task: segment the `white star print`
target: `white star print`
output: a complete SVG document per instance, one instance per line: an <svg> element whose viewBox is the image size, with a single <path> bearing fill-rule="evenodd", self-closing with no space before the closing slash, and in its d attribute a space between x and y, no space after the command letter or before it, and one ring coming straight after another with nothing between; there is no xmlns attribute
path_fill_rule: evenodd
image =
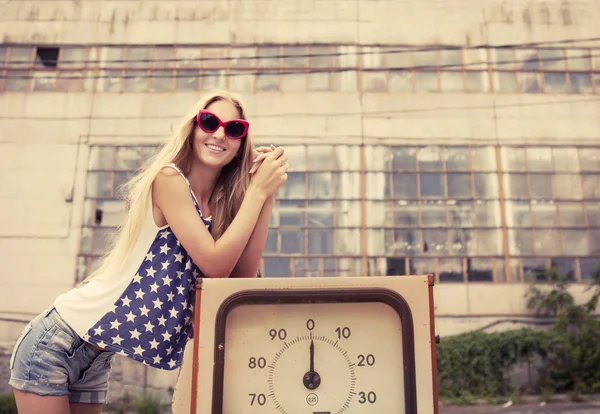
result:
<svg viewBox="0 0 600 414"><path fill-rule="evenodd" d="M149 321L145 324L144 325L145 327L147 332L152 332L152 331L154 327L154 325Z"/></svg>
<svg viewBox="0 0 600 414"><path fill-rule="evenodd" d="M105 348L106 347L106 343L103 341L99 341L97 345L101 348Z"/></svg>
<svg viewBox="0 0 600 414"><path fill-rule="evenodd" d="M118 335L116 335L116 336L112 338L113 343L116 344L121 345L121 341L124 339L122 338Z"/></svg>
<svg viewBox="0 0 600 414"><path fill-rule="evenodd" d="M149 309L144 305L140 310L142 316L148 316Z"/></svg>
<svg viewBox="0 0 600 414"><path fill-rule="evenodd" d="M189 308L189 310L193 312L194 308L193 304L190 303Z"/></svg>
<svg viewBox="0 0 600 414"><path fill-rule="evenodd" d="M114 313L103 316L89 332L95 342L102 340L111 351L122 353L145 364L163 368L176 367L180 363L183 349L192 331L190 324L194 321L191 313L193 298L192 293L188 293L188 288L193 289L194 279L202 277L202 273L171 231L165 228L158 230L154 243L145 253L141 253L143 262L137 271L133 271L128 281L133 288L127 290L114 303L113 309Z"/></svg>
<svg viewBox="0 0 600 414"><path fill-rule="evenodd" d="M122 350L117 353L124 356L127 356L126 352L123 350Z"/></svg>

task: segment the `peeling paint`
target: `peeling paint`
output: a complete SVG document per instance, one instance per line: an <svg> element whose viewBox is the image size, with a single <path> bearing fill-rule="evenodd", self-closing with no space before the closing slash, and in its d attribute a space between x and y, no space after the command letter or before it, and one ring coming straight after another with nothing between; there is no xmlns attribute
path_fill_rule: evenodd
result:
<svg viewBox="0 0 600 414"><path fill-rule="evenodd" d="M503 4L500 11L502 20L505 23L511 24L514 22L513 11L514 10L510 9L506 10Z"/></svg>
<svg viewBox="0 0 600 414"><path fill-rule="evenodd" d="M529 9L525 9L522 15L523 21L527 26L531 26L532 21L531 16Z"/></svg>
<svg viewBox="0 0 600 414"><path fill-rule="evenodd" d="M568 26L572 25L573 23L571 14L570 10L566 7L565 7L561 10L561 14L563 25Z"/></svg>
<svg viewBox="0 0 600 414"><path fill-rule="evenodd" d="M109 28L109 32L110 34L114 34L115 26L116 14L116 10L113 10L113 11L110 22Z"/></svg>
<svg viewBox="0 0 600 414"><path fill-rule="evenodd" d="M547 6L546 5L542 5L539 10L541 22L549 26L552 22L551 21L551 15L549 10Z"/></svg>
<svg viewBox="0 0 600 414"><path fill-rule="evenodd" d="M32 5L32 6L29 13L27 17L27 20L38 20L39 18L39 9L34 5Z"/></svg>

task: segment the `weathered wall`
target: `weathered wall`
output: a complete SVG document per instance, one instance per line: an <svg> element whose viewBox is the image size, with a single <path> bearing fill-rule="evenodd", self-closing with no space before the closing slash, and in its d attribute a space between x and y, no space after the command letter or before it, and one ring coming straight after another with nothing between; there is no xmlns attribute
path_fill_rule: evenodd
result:
<svg viewBox="0 0 600 414"><path fill-rule="evenodd" d="M401 2L393 0L320 0L276 1L270 0L225 2L219 1L104 1L85 0L77 2L63 1L10 1L2 5L1 28L3 42L148 44L196 43L201 39L202 43L267 43L276 40L283 43L306 42L340 42L370 44L496 44L534 42L597 36L597 23L600 18L600 5L593 1L568 2L559 0L539 1L496 1L484 2L472 0Z"/></svg>
<svg viewBox="0 0 600 414"><path fill-rule="evenodd" d="M288 43L409 44L494 45L590 38L596 35L600 13L599 2L519 1L431 0L418 2L357 0L245 1L81 1L10 1L0 4L0 37L4 43L55 44L172 44L195 43L236 44L273 42ZM160 142L198 96L193 93L146 94L80 93L5 93L0 96L0 310L2 316L26 319L50 305L56 296L73 285L83 209L89 143L123 143ZM597 143L600 135L600 103L590 96L483 94L375 94L329 93L265 93L245 96L259 142L281 144L302 142L389 143ZM523 313L522 286L437 285L438 332L443 336L476 328L498 319L498 315ZM0 341L9 349L24 323L0 322ZM150 370L148 382L163 389L173 381L173 375ZM131 367L123 370L138 384L145 374ZM453 318L477 314L478 318Z"/></svg>

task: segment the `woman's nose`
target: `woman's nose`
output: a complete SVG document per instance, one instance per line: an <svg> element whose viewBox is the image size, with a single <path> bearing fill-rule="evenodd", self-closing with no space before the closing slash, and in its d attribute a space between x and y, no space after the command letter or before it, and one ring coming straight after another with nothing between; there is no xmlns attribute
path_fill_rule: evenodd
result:
<svg viewBox="0 0 600 414"><path fill-rule="evenodd" d="M213 134L213 137L219 139L223 139L225 136L224 132L224 128L223 127L219 127Z"/></svg>

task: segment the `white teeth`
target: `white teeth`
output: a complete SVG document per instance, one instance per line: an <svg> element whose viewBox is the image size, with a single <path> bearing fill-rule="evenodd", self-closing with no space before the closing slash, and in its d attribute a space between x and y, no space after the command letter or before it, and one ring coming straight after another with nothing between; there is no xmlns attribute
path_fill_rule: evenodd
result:
<svg viewBox="0 0 600 414"><path fill-rule="evenodd" d="M207 147L212 150L219 151L224 151L224 149L220 147L208 144L206 144Z"/></svg>

